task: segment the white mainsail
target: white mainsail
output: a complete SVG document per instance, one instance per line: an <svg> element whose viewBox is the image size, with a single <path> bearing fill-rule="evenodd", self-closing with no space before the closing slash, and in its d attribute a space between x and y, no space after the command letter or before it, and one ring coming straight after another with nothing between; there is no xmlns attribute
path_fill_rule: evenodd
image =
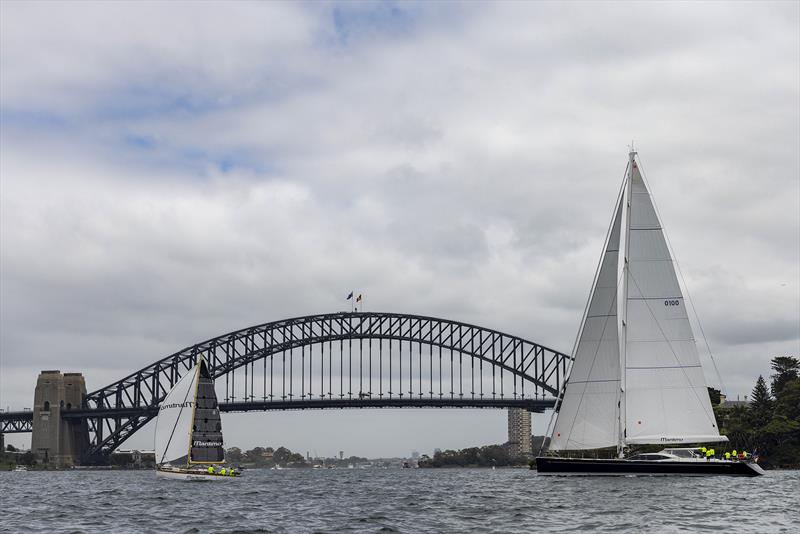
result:
<svg viewBox="0 0 800 534"><path fill-rule="evenodd" d="M623 200L622 196L617 207L588 305L576 346L575 358L561 403L549 447L555 450L589 449L607 447L617 444L619 434L620 360L617 313L618 261Z"/></svg>
<svg viewBox="0 0 800 534"><path fill-rule="evenodd" d="M186 464L188 460L193 413L199 371L199 367L194 367L182 377L178 381L159 406L159 412L156 423L155 438L155 459L157 465L168 464Z"/></svg>
<svg viewBox="0 0 800 534"><path fill-rule="evenodd" d="M682 294L660 222L632 151L622 193L616 208L600 265L576 344L574 364L560 402L549 448L553 450L591 449L630 444L720 442L728 439L719 435Z"/></svg>

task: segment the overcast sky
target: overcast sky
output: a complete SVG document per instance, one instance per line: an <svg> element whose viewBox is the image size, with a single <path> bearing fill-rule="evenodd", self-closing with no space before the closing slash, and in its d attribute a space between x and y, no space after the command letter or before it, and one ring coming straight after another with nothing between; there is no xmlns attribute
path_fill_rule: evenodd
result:
<svg viewBox="0 0 800 534"><path fill-rule="evenodd" d="M746 395L777 354L800 356L800 4L789 2L683 3L427 3L361 2L259 3L0 2L0 407L31 407L36 376L41 369L84 372L90 391L195 342L250 325L305 314L342 310L350 288L364 293L370 310L416 313L467 321L524 337L566 352L571 350L633 139L729 396ZM283 445L322 454L398 455L505 441L505 412L468 410L371 410L225 415L226 442L232 446ZM151 425L128 443L147 448L152 442ZM720 382L701 346L709 384ZM29 443L28 435L14 435L10 443Z"/></svg>

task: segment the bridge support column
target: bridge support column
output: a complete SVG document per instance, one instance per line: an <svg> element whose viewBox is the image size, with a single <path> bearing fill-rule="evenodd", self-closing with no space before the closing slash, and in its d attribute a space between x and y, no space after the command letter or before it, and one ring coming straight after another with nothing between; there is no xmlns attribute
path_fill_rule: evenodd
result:
<svg viewBox="0 0 800 534"><path fill-rule="evenodd" d="M40 461L58 467L64 467L79 463L88 446L89 441L88 426L84 420L64 420L61 416L63 411L81 408L86 395L85 381L81 373L62 373L57 370L41 371L38 378L34 398L31 449Z"/></svg>
<svg viewBox="0 0 800 534"><path fill-rule="evenodd" d="M508 441L512 454L520 457L529 458L532 454L531 431L531 412L523 408L508 408Z"/></svg>

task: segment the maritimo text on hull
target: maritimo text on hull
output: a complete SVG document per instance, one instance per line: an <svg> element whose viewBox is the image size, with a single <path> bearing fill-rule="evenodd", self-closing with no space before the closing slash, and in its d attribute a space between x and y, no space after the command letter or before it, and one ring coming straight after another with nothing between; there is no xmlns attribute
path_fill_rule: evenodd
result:
<svg viewBox="0 0 800 534"><path fill-rule="evenodd" d="M575 360L565 387L558 399L548 455L536 458L537 472L545 474L737 475L754 476L764 473L756 463L704 458L696 448L671 448L655 454L624 455L630 446L650 444L673 445L724 442L728 439L719 433L709 397L682 291L661 222L638 164L635 151L631 148L626 172L574 350ZM593 450L617 446L617 459L564 458L551 455L557 451Z"/></svg>

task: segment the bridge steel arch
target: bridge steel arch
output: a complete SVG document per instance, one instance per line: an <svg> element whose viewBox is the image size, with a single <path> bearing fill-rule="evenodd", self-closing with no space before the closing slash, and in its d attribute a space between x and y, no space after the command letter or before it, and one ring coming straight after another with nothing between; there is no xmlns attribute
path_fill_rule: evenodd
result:
<svg viewBox="0 0 800 534"><path fill-rule="evenodd" d="M220 389L225 378L225 397L219 401L222 411L323 408L407 406L522 407L539 410L552 404L564 381L572 357L542 345L498 331L456 321L416 315L376 312L342 312L306 316L266 323L231 332L188 347L87 395L83 408L64 413L63 418L85 418L90 426L90 456L111 452L156 415L158 405L177 381L203 355ZM351 386L356 373L352 365L355 341L359 343L359 390ZM366 357L369 361L369 387L365 378ZM276 378L282 378L282 389L275 388ZM287 361L290 380L288 392L286 387ZM374 361L377 343L380 364ZM345 356L351 365L345 369ZM259 396L255 390L263 384Z"/></svg>

